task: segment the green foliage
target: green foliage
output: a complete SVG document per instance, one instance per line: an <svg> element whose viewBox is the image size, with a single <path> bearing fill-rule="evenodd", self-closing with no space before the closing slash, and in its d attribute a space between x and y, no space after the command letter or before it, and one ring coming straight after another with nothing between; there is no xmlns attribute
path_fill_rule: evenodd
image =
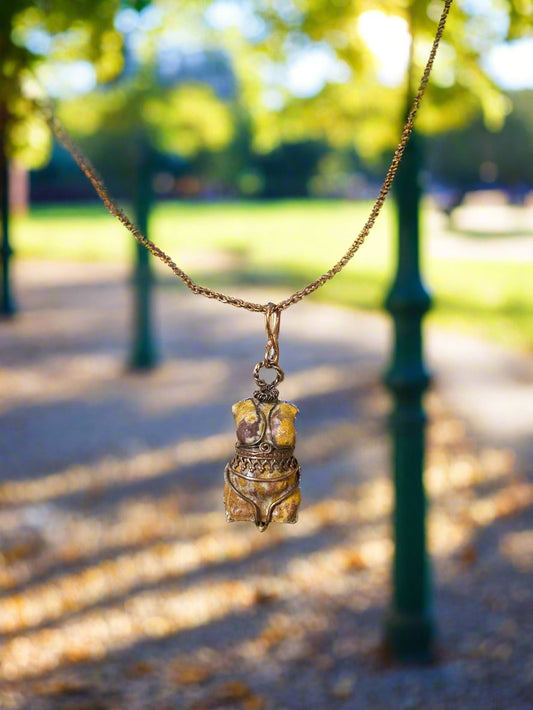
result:
<svg viewBox="0 0 533 710"><path fill-rule="evenodd" d="M509 26L507 34L509 39L515 39L520 37L531 31L533 14L533 0L515 0L514 2L507 0L506 3L509 13Z"/></svg>
<svg viewBox="0 0 533 710"><path fill-rule="evenodd" d="M227 47L239 78L241 108L223 106L204 86L170 90L157 88L149 75L135 85L126 84L65 108L63 114L71 126L88 135L105 126L110 132L135 133L134 124L144 122L152 144L158 149L189 156L205 149L219 151L229 142L238 112L245 113L255 150L266 154L280 144L293 144L302 141L327 142L334 147L355 147L364 159L373 160L397 142L399 124L405 109L405 87L387 87L379 83L377 61L364 42L358 20L370 9L405 19L415 40L410 82L414 87L425 63L442 5L441 0L295 0L287 3L276 0L250 0L248 7L263 29L255 37L245 36L233 29L217 34L216 42ZM140 9L149 4L147 0L4 0L0 5L0 95L9 108L9 151L31 167L43 163L49 151L48 129L22 91L36 71L53 72L63 62L82 59L93 63L99 82L108 82L119 74L123 65L123 37L113 24L118 7ZM488 0L483 4L455 1L417 126L428 134L460 129L481 114L491 130L499 129L512 106L480 67L481 54L496 41L520 37L531 28L532 0ZM304 51L318 47L329 52L347 73L342 79L329 79L315 95L301 97L290 94L284 82L289 64ZM165 16L165 26L186 24L208 44L213 42L201 15L209 4L194 2L180 3L179 21L171 0L154 0ZM274 104L263 101L267 92L275 96Z"/></svg>
<svg viewBox="0 0 533 710"><path fill-rule="evenodd" d="M148 159L150 172L154 174L162 160L162 154L178 156L184 160L190 159L202 151L218 151L225 147L232 137L234 124L231 104L221 102L208 85L196 83L161 86L155 77L155 64L146 64L132 77L114 82L112 86L72 100L61 102L60 117L90 155L112 190L124 194L133 194L140 161Z"/></svg>
<svg viewBox="0 0 533 710"><path fill-rule="evenodd" d="M131 79L117 82L113 87L71 100L62 102L60 109L60 117L77 135L88 136L98 133L110 132L116 135L131 136L145 132L154 147L166 152L190 156L202 148L217 150L224 146L232 136L233 126L230 106L219 101L209 86L198 84L187 84L163 88L143 75Z"/></svg>
<svg viewBox="0 0 533 710"><path fill-rule="evenodd" d="M230 108L217 99L210 87L199 84L189 84L178 86L149 98L144 102L142 114L144 121L154 135L154 142L159 149L165 152L189 156L196 154L201 149L216 151L225 146L232 136L233 129Z"/></svg>
<svg viewBox="0 0 533 710"><path fill-rule="evenodd" d="M234 29L218 34L217 42L222 42L231 54L240 82L240 101L248 113L255 149L266 153L280 143L293 143L303 140L326 141L335 146L356 146L359 153L367 159L376 157L397 141L399 121L405 110L405 88L381 86L377 77L378 67L360 32L359 19L370 9L405 19L415 40L410 84L415 84L425 62L442 4L441 0L295 0L287 3L276 0L250 0L248 7L263 29L255 36L244 37ZM9 151L31 166L43 161L48 152L48 131L23 94L22 87L41 66L53 72L59 63L82 59L92 63L100 82L107 82L117 76L123 65L123 37L112 24L118 8L148 6L147 0L5 0L0 5L0 95L10 107ZM429 134L461 128L481 113L492 130L500 126L511 105L480 68L480 55L495 41L523 36L531 27L531 0L489 0L485 3L454 3L418 126ZM201 87L168 95L155 93L144 105L140 116L130 103L127 111L147 120L152 137L159 148L190 155L203 148L218 150L230 139L229 114ZM319 47L329 52L348 73L342 80L330 79L316 95L303 97L292 96L282 81L290 64L302 51ZM165 16L165 25L190 23L191 30L210 43L213 39L205 29L199 30L202 14L209 4L194 2L181 3L178 22L175 1L154 0ZM112 101L123 119L125 98L115 91L114 97L96 98L94 108L85 103L86 117L75 124L87 133L98 125L99 103L107 103L102 112L110 119ZM277 107L264 103L265 90L276 95Z"/></svg>
<svg viewBox="0 0 533 710"><path fill-rule="evenodd" d="M442 0L335 0L300 0L282 4L274 0L258 0L252 3L257 17L262 19L265 29L261 37L250 45L238 41L232 32L231 43L246 101L252 106L254 142L259 150L269 151L279 142L307 139L326 140L336 146L355 145L362 156L372 159L397 142L399 122L405 111L405 87L385 87L378 82L376 61L366 46L358 23L364 12L372 10L405 19L414 41L409 81L412 91L416 87L426 61L442 7ZM531 28L531 0L489 0L485 3L454 3L417 126L422 132L433 134L463 127L482 114L487 125L494 130L500 128L511 109L510 104L480 66L481 55L496 42L521 36ZM346 81L329 80L317 94L304 99L292 96L283 88L283 78L291 61L301 50L314 47L326 48L349 72ZM277 77L272 83L278 97L279 107L270 110L261 103L262 88L258 79L266 71Z"/></svg>
<svg viewBox="0 0 533 710"><path fill-rule="evenodd" d="M48 155L50 144L48 130L43 120L34 110L31 100L27 98L22 88L32 82L40 67L46 64L51 71L62 62L77 60L85 60L93 63L99 81L110 81L122 68L122 37L113 24L115 13L120 6L141 7L147 3L137 0L126 2L118 0L42 0L35 2L28 0L3 0L0 4L0 98L8 110L8 154L17 157L27 165L32 167L42 163Z"/></svg>

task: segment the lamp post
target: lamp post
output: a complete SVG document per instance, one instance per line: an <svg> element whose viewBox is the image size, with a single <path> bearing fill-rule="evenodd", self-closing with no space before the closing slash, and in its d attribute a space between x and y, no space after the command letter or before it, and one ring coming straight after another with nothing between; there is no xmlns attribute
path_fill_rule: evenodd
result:
<svg viewBox="0 0 533 710"><path fill-rule="evenodd" d="M394 321L394 344L391 362L384 381L394 397L390 422L395 503L393 516L394 552L392 575L392 600L385 624L385 646L395 660L422 662L431 661L433 649L434 627L432 615L428 557L426 549L426 499L423 479L426 417L423 405L423 395L429 384L430 378L423 356L422 319L430 307L430 297L421 279L419 263L419 212L422 192L420 182L422 159L419 138L414 132L407 146L395 185L399 236L397 271L385 304Z"/></svg>
<svg viewBox="0 0 533 710"><path fill-rule="evenodd" d="M16 311L11 289L11 276L10 267L13 250L10 243L9 220L10 201L9 196L9 165L6 151L7 141L7 107L3 101L0 105L0 231L1 235L0 254L0 315L6 317L13 315Z"/></svg>
<svg viewBox="0 0 533 710"><path fill-rule="evenodd" d="M153 331L152 300L153 283L154 279L152 271L151 254L143 245L135 243L135 264L133 278L133 292L134 296L133 311L133 333L132 348L129 363L131 368L135 370L149 370L157 364L157 356ZM151 159L151 149L144 135L139 142L139 158L137 182L137 193L135 201L136 224L143 235L148 236L149 230L149 217L153 201Z"/></svg>

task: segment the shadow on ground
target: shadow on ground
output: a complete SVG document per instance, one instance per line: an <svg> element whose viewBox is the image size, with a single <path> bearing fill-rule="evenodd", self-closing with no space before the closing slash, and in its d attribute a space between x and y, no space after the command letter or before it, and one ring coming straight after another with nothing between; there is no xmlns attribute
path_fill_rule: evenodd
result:
<svg viewBox="0 0 533 710"><path fill-rule="evenodd" d="M0 331L2 401L0 503L0 619L1 707L34 710L149 710L229 708L252 710L435 708L530 708L531 679L525 662L532 657L528 609L531 602L531 486L516 473L511 452L476 447L434 394L429 400L432 417L427 480L432 503L430 536L436 571L436 607L440 630L440 662L426 669L386 667L377 653L388 595L390 492L385 424L388 403L378 383L385 352L382 323L334 307L303 305L283 319L282 362L289 375L282 394L300 405L298 454L304 473L304 504L297 526L272 526L264 535L247 525L225 524L222 508L222 471L234 445L230 405L251 392L251 368L264 349L261 318L163 289L159 309L163 364L150 376L126 373L123 366L128 346L127 291L110 267L94 267L80 286L75 272L54 274L50 265L46 285L38 275L22 284L23 313Z"/></svg>

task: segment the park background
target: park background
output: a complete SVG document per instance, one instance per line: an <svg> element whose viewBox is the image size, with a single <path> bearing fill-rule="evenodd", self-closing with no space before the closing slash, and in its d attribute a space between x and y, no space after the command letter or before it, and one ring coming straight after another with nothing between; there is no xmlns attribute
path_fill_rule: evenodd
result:
<svg viewBox="0 0 533 710"><path fill-rule="evenodd" d="M442 5L434 2L136 2L29 3L17 0L0 9L2 218L1 429L0 513L2 707L37 708L341 708L438 707L529 708L531 703L531 630L526 619L531 602L531 464L533 173L533 74L530 2L461 2L453 8L400 184L353 263L312 298L282 315L281 361L288 375L281 394L301 405L298 452L304 469L304 504L298 526L257 535L252 528L225 525L221 503L222 472L233 444L230 404L252 392L251 369L264 349L262 317L188 295L104 209L68 153L54 142L36 103L46 91L56 111L135 222L200 283L257 301L279 300L323 273L342 255L367 218L401 131L407 101L421 74ZM434 579L421 604L438 628L431 666L399 666L380 647L391 590L391 472L387 418L391 405L380 379L391 360L391 334L383 304L396 273L398 214L422 240L422 273L434 299L428 318L428 360L436 381L426 402L430 418L425 480L430 501L429 539ZM418 285L416 269L405 277Z"/></svg>

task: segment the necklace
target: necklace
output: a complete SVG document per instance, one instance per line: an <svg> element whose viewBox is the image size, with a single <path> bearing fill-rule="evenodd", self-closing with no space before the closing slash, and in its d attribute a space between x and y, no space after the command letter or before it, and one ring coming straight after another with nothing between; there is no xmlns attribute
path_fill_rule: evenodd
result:
<svg viewBox="0 0 533 710"><path fill-rule="evenodd" d="M234 456L225 468L224 501L227 521L251 521L263 532L271 522L296 523L300 499L300 468L294 454L296 405L279 400L278 386L284 380L284 373L279 364L279 333L281 312L315 291L341 271L352 258L366 239L380 213L395 177L413 128L415 118L425 91L453 0L444 0L444 4L430 52L416 93L407 116L400 139L381 187L367 220L359 233L340 260L321 276L278 303L263 304L251 302L213 290L197 283L173 261L171 257L143 234L139 230L110 195L104 183L89 160L77 145L46 102L38 105L53 132L89 180L108 211L126 227L133 237L159 259L194 293L240 308L264 314L267 343L264 358L255 365L253 376L258 388L251 397L233 405L232 410L236 426L237 441ZM263 370L273 372L273 379L269 381L260 376Z"/></svg>

